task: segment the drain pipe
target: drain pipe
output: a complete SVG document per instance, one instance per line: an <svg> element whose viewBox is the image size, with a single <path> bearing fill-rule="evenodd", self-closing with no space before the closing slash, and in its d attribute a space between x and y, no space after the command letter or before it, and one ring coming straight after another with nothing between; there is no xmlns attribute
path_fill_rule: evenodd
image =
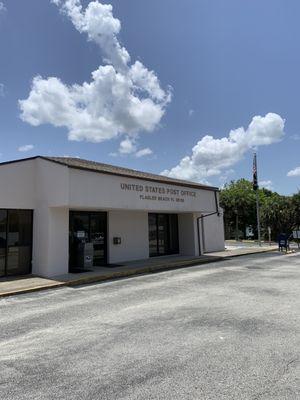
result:
<svg viewBox="0 0 300 400"><path fill-rule="evenodd" d="M205 215L201 215L200 217L197 217L197 224L198 242L198 247L199 255L202 255L201 236L200 233L200 220L202 220L207 217L214 215L216 215L216 213L219 217L220 215L218 200L217 195L217 191L214 192L215 201L216 211Z"/></svg>

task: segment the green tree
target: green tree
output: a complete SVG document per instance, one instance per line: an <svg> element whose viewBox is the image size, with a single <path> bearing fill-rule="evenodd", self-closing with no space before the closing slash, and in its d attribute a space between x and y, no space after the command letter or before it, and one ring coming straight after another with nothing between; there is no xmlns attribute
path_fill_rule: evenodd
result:
<svg viewBox="0 0 300 400"><path fill-rule="evenodd" d="M245 237L247 225L253 227L257 236L256 228L257 224L256 215L256 195L249 180L241 179L236 181L232 181L224 187L220 194L220 203L224 210L224 217L226 238L230 238L234 237L237 239ZM277 240L278 234L283 233L291 234L293 230L300 228L300 191L292 196L284 196L263 188L258 190L260 206L261 228L262 238L268 240L268 227L271 227L272 240Z"/></svg>
<svg viewBox="0 0 300 400"><path fill-rule="evenodd" d="M241 179L237 181L232 181L224 187L220 194L220 203L224 210L226 237L228 238L234 235L237 240L240 236L241 233L244 238L247 225L248 226L255 226L256 216L256 200L255 193L252 188L252 183L245 179Z"/></svg>
<svg viewBox="0 0 300 400"><path fill-rule="evenodd" d="M261 219L262 225L266 231L269 226L271 229L272 235L272 239L276 240L279 233L283 233L290 234L292 231L294 223L294 211L292 205L291 197L285 196L280 195L276 193L272 193L272 196L264 197L261 203Z"/></svg>
<svg viewBox="0 0 300 400"><path fill-rule="evenodd" d="M298 193L294 194L291 199L294 216L295 229L298 228L296 229L300 228L300 191L299 189Z"/></svg>

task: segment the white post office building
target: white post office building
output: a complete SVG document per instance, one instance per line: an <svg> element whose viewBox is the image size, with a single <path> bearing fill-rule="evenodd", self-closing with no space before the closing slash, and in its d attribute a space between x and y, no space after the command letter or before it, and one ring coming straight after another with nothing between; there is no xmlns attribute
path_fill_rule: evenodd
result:
<svg viewBox="0 0 300 400"><path fill-rule="evenodd" d="M223 214L219 206L219 193L217 188L95 162L73 158L36 156L36 157L13 161L0 164L0 277L5 276L31 273L46 277L50 277L107 265L168 255L198 256L206 252L224 250Z"/></svg>

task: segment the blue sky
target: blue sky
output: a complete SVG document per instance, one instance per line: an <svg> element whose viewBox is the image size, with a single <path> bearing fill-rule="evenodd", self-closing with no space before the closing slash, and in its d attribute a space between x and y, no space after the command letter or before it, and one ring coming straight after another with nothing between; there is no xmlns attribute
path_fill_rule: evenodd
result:
<svg viewBox="0 0 300 400"><path fill-rule="evenodd" d="M285 194L296 192L300 186L300 159L299 155L300 139L299 100L300 94L300 27L299 23L300 3L296 0L253 0L246 2L238 0L186 0L182 2L171 0L110 0L114 13L109 17L112 24L102 29L115 29L110 37L102 30L95 40L92 33L99 28L86 24L88 15L75 22L63 1L56 5L47 0L2 0L0 8L0 145L1 161L36 155L70 155L157 173L206 182L219 186L232 179L251 178L253 148L257 150L259 163L259 179L278 192ZM126 86L129 79L135 89L128 89L128 98L141 102L137 117L131 118L132 105L125 101L116 106L107 84L108 78L101 69L101 82L105 82L105 89L99 87L97 78L83 95L81 88L83 82L92 83L91 74L101 66L113 66L109 72L116 77L124 77ZM132 59L119 66L112 60L120 55L123 45ZM65 109L63 101L72 102L80 96L76 108ZM103 117L102 105L109 115L100 127L99 120ZM67 89L75 84L80 85L79 93ZM36 75L41 77L34 88L31 82ZM82 1L83 13L91 1ZM245 130L236 131L229 139L229 132L241 127ZM137 79L142 69L144 79L142 83ZM77 124L78 111L84 114ZM132 69L133 65L140 67L138 72ZM121 30L118 29L117 19L121 21ZM18 101L24 99L23 107ZM248 127L255 116L254 124ZM109 108L113 104L113 113Z"/></svg>

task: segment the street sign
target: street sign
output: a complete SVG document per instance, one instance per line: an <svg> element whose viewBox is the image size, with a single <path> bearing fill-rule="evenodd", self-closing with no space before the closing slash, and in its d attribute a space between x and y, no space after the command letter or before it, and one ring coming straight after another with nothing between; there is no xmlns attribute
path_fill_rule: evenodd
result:
<svg viewBox="0 0 300 400"><path fill-rule="evenodd" d="M295 230L297 231L293 231L293 238L296 239L300 239L300 230Z"/></svg>

